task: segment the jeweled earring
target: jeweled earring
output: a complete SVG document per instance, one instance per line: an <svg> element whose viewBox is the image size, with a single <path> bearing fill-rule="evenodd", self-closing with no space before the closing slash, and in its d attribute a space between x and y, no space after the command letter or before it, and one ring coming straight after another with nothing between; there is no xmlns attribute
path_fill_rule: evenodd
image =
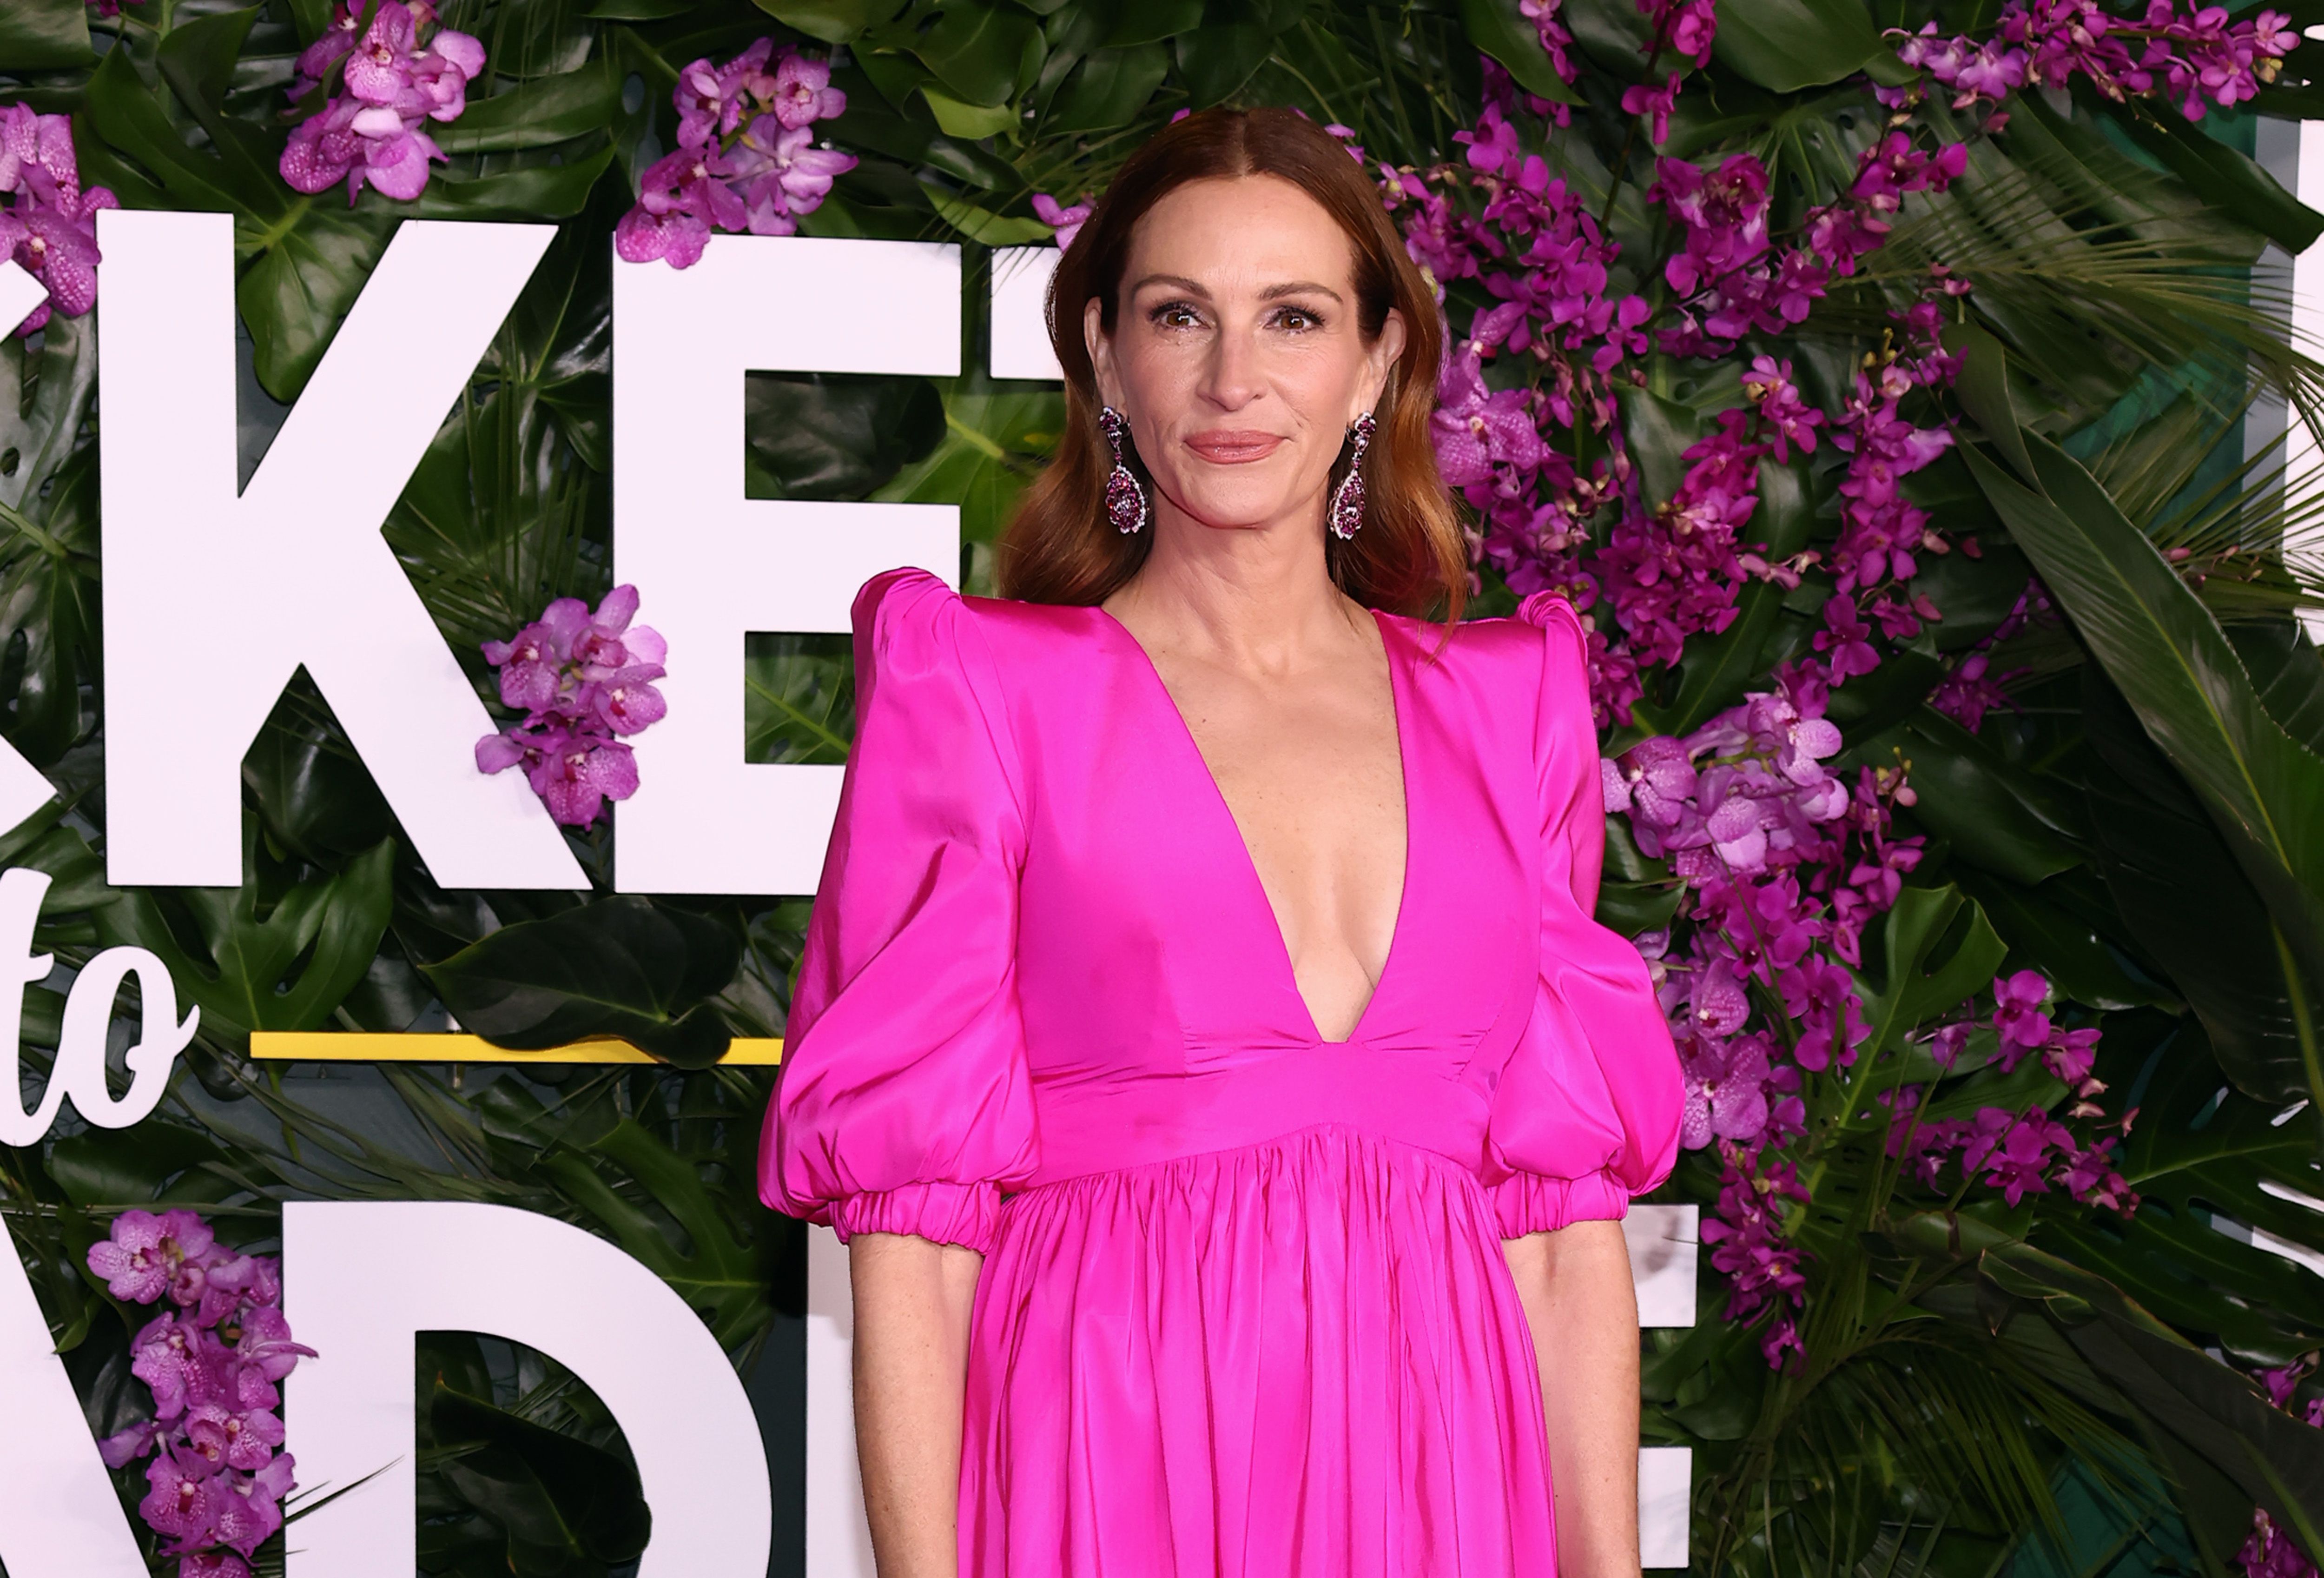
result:
<svg viewBox="0 0 2324 1578"><path fill-rule="evenodd" d="M1110 446L1114 462L1105 485L1103 499L1106 517L1121 534L1137 533L1147 523L1150 507L1144 489L1123 459L1123 440L1128 429L1127 419L1110 405L1102 407L1098 422Z"/></svg>
<svg viewBox="0 0 2324 1578"><path fill-rule="evenodd" d="M1329 528L1334 535L1343 540L1351 538L1361 524L1366 504L1366 490L1361 469L1364 457L1377 426L1375 417L1369 411L1358 415L1348 432L1353 449L1347 472L1331 496L1327 514Z"/></svg>

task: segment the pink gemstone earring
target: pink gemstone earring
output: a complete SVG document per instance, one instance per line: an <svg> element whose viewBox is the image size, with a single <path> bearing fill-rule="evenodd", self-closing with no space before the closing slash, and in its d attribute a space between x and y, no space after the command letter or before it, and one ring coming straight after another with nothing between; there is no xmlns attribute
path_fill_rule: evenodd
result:
<svg viewBox="0 0 2324 1578"><path fill-rule="evenodd" d="M1105 485L1103 499L1106 517L1123 535L1139 532L1148 521L1151 508L1144 489L1123 459L1123 439L1128 431L1127 418L1110 405L1102 407L1098 422L1111 449L1114 463Z"/></svg>
<svg viewBox="0 0 2324 1578"><path fill-rule="evenodd" d="M1377 425L1375 417L1369 411L1358 415L1348 432L1352 449L1347 472L1332 494L1326 516L1331 531L1342 540L1352 537L1361 524L1366 504L1366 492L1361 466Z"/></svg>

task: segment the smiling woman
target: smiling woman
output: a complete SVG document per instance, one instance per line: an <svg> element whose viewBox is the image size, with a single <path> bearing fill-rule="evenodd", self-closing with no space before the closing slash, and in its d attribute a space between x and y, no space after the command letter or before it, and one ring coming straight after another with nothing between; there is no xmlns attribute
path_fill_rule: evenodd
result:
<svg viewBox="0 0 2324 1578"><path fill-rule="evenodd" d="M1198 115L1171 126L1132 157L1060 259L1050 293L1051 334L1065 376L1067 422L1053 464L1029 491L997 551L997 582L1003 595L1037 602L1099 603L1138 572L1154 537L1113 531L1099 508L1113 458L1099 424L1107 400L1098 360L1129 313L1128 354L1176 350L1176 365L1189 367L1222 329L1222 294L1242 292L1240 331L1266 328L1226 374L1277 383L1315 367L1314 340L1362 344L1379 435L1361 457L1367 506L1364 531L1324 545L1332 581L1361 603L1456 620L1469 585L1466 551L1437 467L1428 429L1442 349L1441 310L1358 162L1311 122L1286 109ZM1238 513L1330 472L1335 483L1351 457L1342 440L1357 410L1321 413L1301 399L1279 432L1226 421L1166 434L1163 415L1149 403L1123 407L1134 441L1122 457L1140 480L1192 508ZM1243 279L1198 279L1194 263L1229 235L1259 244ZM1259 475L1234 479L1181 464L1199 453L1211 464L1263 460ZM1319 259L1332 263L1339 289L1314 279ZM1139 237L1151 255L1132 259ZM1206 448L1174 448L1191 437Z"/></svg>
<svg viewBox="0 0 2324 1578"><path fill-rule="evenodd" d="M789 1018L789 1054L761 1152L766 1202L831 1226L852 1245L858 1442L881 1573L1038 1578L1636 1578L1638 1344L1620 1216L1671 1168L1682 1095L1675 1057L1641 955L1591 918L1606 839L1582 626L1570 604L1544 594L1508 618L1430 624L1464 586L1458 532L1426 443L1439 346L1437 309L1357 167L1327 134L1286 111L1197 114L1136 154L1063 258L1049 310L1073 417L1057 461L1008 535L1001 598L964 597L916 569L875 577L855 604L859 726Z"/></svg>

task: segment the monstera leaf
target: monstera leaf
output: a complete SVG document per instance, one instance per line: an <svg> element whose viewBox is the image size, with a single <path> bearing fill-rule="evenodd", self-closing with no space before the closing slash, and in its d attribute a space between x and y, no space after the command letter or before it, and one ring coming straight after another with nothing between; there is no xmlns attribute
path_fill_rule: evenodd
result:
<svg viewBox="0 0 2324 1578"><path fill-rule="evenodd" d="M703 1068L723 1057L732 1038L709 1000L724 988L740 963L740 944L733 930L716 921L637 896L618 896L501 928L423 972L461 1025L501 1047L540 1051L593 1038L615 1038L681 1067Z"/></svg>
<svg viewBox="0 0 2324 1578"><path fill-rule="evenodd" d="M155 181L170 207L234 214L238 263L237 305L254 344L256 376L268 393L286 404L295 400L388 244L394 222L389 205L372 198L351 208L343 192L300 195L283 183L277 169L282 137L224 113L217 60L231 65L259 12L254 9L206 16L174 28L159 45L159 59L169 90L210 136L209 149L189 147L152 87L141 78L128 50L109 51L88 83L87 103L92 126L111 150Z"/></svg>
<svg viewBox="0 0 2324 1578"><path fill-rule="evenodd" d="M561 1573L585 1563L604 1566L636 1560L650 1536L651 1518L633 1463L605 1449L542 1426L438 1382L427 1404L432 1447L424 1459L427 1467L444 1477L469 1504L496 1524L504 1542L504 1570L518 1573Z"/></svg>
<svg viewBox="0 0 2324 1578"><path fill-rule="evenodd" d="M1991 980L2006 950L1980 909L1950 885L1939 888L1905 888L1886 917L1881 937L1886 974L1880 985L1859 982L1865 1020L1872 1032L1860 1054L1868 1057L1895 1046L1908 1030L1957 1005Z"/></svg>
<svg viewBox="0 0 2324 1578"><path fill-rule="evenodd" d="M244 882L236 889L115 890L112 900L95 911L98 934L106 944L143 946L161 957L176 983L201 1008L203 1030L245 1035L252 1030L299 1031L318 1029L364 974L379 949L391 913L394 841L383 839L334 875L312 877L283 888L263 857L259 821L247 814L244 827Z"/></svg>
<svg viewBox="0 0 2324 1578"><path fill-rule="evenodd" d="M13 339L0 364L0 385L5 385L8 364L26 372L38 365L32 400L21 415L15 400L0 401L0 462L14 459L9 475L0 475L0 651L21 641L23 654L4 724L8 741L37 765L50 765L78 743L85 730L83 686L96 669L98 623L97 471L95 445L74 445L90 404L97 357L90 319L51 318L40 355L31 356Z"/></svg>

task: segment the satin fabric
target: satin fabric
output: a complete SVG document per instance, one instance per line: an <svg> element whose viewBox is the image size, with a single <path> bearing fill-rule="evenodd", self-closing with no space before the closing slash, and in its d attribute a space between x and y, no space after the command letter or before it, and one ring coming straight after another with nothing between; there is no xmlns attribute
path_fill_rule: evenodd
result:
<svg viewBox="0 0 2324 1578"><path fill-rule="evenodd" d="M960 1486L963 1578L1552 1578L1556 1560L1540 1374L1501 1239L1619 1215L1673 1165L1682 1097L1676 1058L1639 955L1593 919L1604 824L1579 622L1562 598L1528 598L1517 617L1441 626L1377 614L1389 660L1408 815L1406 884L1383 975L1347 1041L1319 1035L1240 832L1159 677L1132 636L1102 610L960 597L926 572L904 569L869 582L854 604L859 722L761 1144L761 1194L770 1206L853 1233L908 1232L983 1253L972 1323Z"/></svg>

